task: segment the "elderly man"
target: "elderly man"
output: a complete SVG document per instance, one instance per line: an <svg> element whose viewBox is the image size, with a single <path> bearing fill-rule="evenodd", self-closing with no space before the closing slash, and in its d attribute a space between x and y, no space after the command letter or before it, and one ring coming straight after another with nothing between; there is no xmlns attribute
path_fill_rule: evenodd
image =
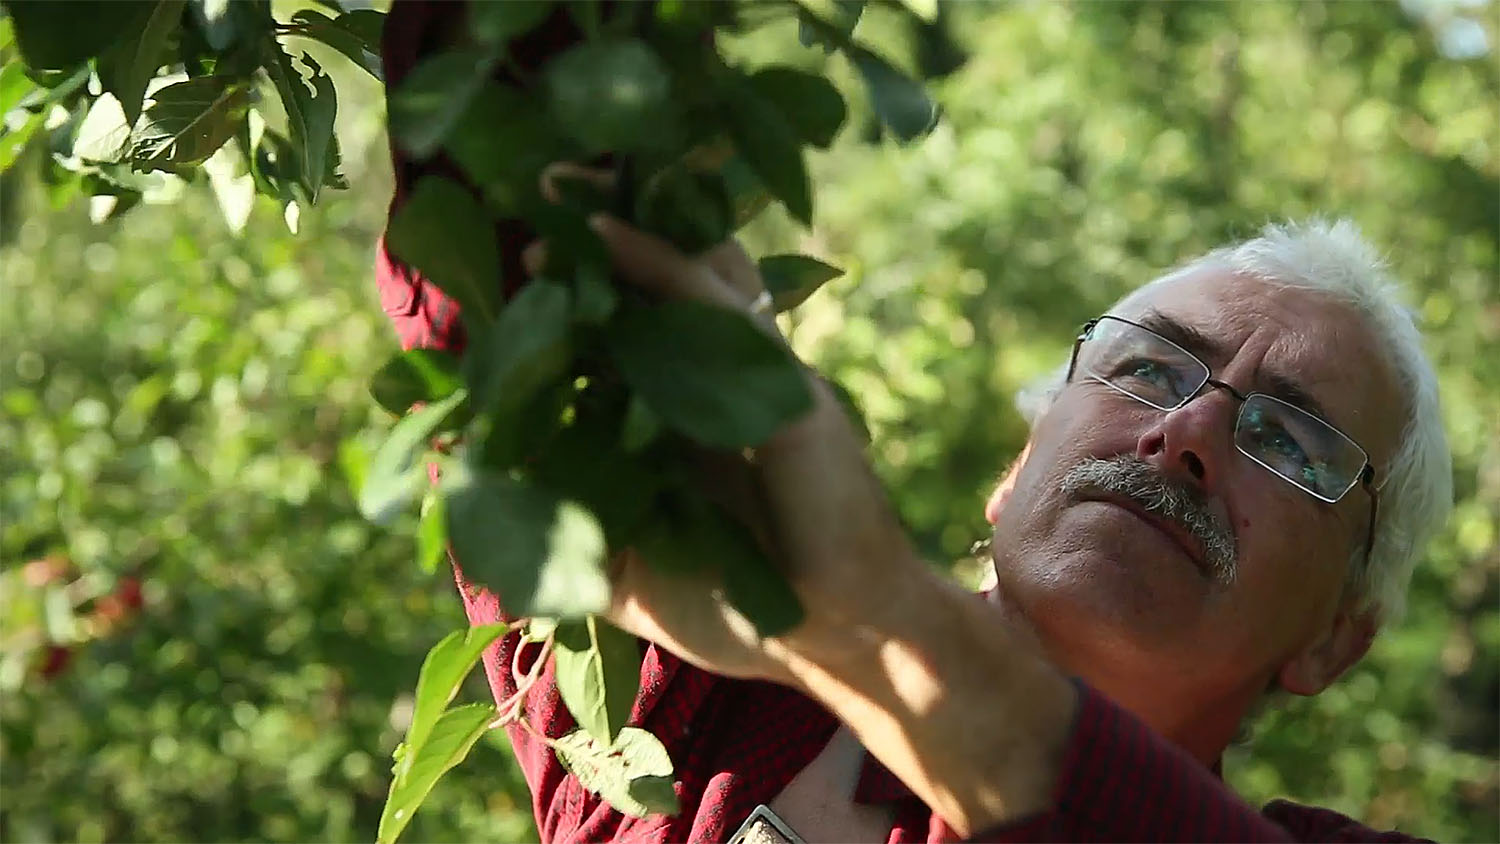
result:
<svg viewBox="0 0 1500 844"><path fill-rule="evenodd" d="M1218 780L1218 758L1245 718L1269 692L1315 695L1362 657L1381 623L1400 612L1404 587L1423 542L1442 522L1452 493L1434 376L1381 264L1349 223L1268 227L1260 237L1204 256L1138 290L1080 330L1067 364L1034 400L1031 442L986 504L997 584L981 597L959 590L919 560L891 511L834 396L811 375L816 408L756 451L747 468L763 487L782 563L809 614L785 637L762 640L706 583L662 578L627 552L609 618L649 641L632 721L660 735L676 763L680 816L629 819L585 791L531 735L512 729L544 840L724 840L739 831L753 840L890 841L983 840L1406 840L1326 810L1277 801L1257 813ZM617 220L593 220L624 278L654 294L753 310L761 288L752 263L732 244L695 261ZM547 672L528 704L530 722L548 733L568 725ZM485 660L496 695L508 695L513 638ZM457 572L471 620L492 621L499 612L495 597L466 586ZM421 288L421 278L398 273L399 283Z"/></svg>

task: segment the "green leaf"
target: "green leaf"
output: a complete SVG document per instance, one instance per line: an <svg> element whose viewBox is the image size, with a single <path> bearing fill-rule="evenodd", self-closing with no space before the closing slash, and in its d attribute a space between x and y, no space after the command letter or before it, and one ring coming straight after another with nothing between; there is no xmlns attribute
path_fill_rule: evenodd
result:
<svg viewBox="0 0 1500 844"><path fill-rule="evenodd" d="M488 79L496 63L496 54L488 49L450 49L427 58L414 68L389 95L389 131L398 144L417 159L426 158L438 149Z"/></svg>
<svg viewBox="0 0 1500 844"><path fill-rule="evenodd" d="M621 448L628 452L637 452L643 449L656 439L661 430L661 421L651 410L647 403L638 396L632 396L628 404L620 439Z"/></svg>
<svg viewBox="0 0 1500 844"><path fill-rule="evenodd" d="M608 605L610 587L604 572L605 542L599 523L587 510L526 482L484 469L456 463L444 476L442 488L446 501L450 539L457 559L469 579L495 591L507 612L516 616L544 615L566 617L602 612Z"/></svg>
<svg viewBox="0 0 1500 844"><path fill-rule="evenodd" d="M749 78L750 87L765 100L773 105L795 129L799 136L809 144L826 149L832 142L846 117L846 107L842 96L826 77L797 70L787 67L774 66L763 68Z"/></svg>
<svg viewBox="0 0 1500 844"><path fill-rule="evenodd" d="M497 320L477 337L464 361L466 379L474 391L474 406L479 413L491 412L503 417L531 399L542 387L563 375L570 357L570 294L566 287L543 280L535 280L522 288L505 306Z"/></svg>
<svg viewBox="0 0 1500 844"><path fill-rule="evenodd" d="M386 14L375 9L357 9L342 14L335 20L336 24L359 37L367 49L378 54L382 43L382 36Z"/></svg>
<svg viewBox="0 0 1500 844"><path fill-rule="evenodd" d="M625 727L612 747L603 745L585 731L576 730L555 741L553 746L561 763L588 790L599 795L617 810L635 817L645 817L652 813L674 815L681 810L674 792L662 788L663 779L669 783L673 772L670 758L664 747L651 733L638 728Z"/></svg>
<svg viewBox="0 0 1500 844"><path fill-rule="evenodd" d="M273 38L267 35L262 46L264 67L277 89L287 116L290 141L298 160L300 181L309 202L315 202L323 185L328 181L328 157L333 146L333 133L337 107L336 93L332 81L312 57L304 53L299 61L310 70L310 76L306 81L295 68L289 55L282 50Z"/></svg>
<svg viewBox="0 0 1500 844"><path fill-rule="evenodd" d="M572 424L562 428L545 448L526 465L529 475L538 484L588 508L604 527L609 547L625 547L650 513L656 494L665 482L665 476L642 456L624 451L619 446L622 424L617 407L592 411L587 408L593 397L586 394L577 398L577 415Z"/></svg>
<svg viewBox="0 0 1500 844"><path fill-rule="evenodd" d="M825 382L840 403L846 415L855 429L861 436L863 443L867 446L871 441L871 432L865 419L863 411L852 393L842 383L830 378L824 378Z"/></svg>
<svg viewBox="0 0 1500 844"><path fill-rule="evenodd" d="M775 310L782 313L799 305L826 282L842 274L842 270L805 255L787 254L764 257L758 263L760 274L767 290L772 294Z"/></svg>
<svg viewBox="0 0 1500 844"><path fill-rule="evenodd" d="M900 0L901 4L913 15L925 23L934 23L938 17L938 0Z"/></svg>
<svg viewBox="0 0 1500 844"><path fill-rule="evenodd" d="M419 750L425 744L448 704L453 700L465 679L479 661L485 649L507 631L507 624L491 624L453 631L428 652L420 669L411 720L404 742L408 749L407 756L397 768L398 779L413 766L412 748Z"/></svg>
<svg viewBox="0 0 1500 844"><path fill-rule="evenodd" d="M773 197L746 163L741 156L735 155L725 162L721 170L732 204L734 219L734 228L738 230L752 220L773 201Z"/></svg>
<svg viewBox="0 0 1500 844"><path fill-rule="evenodd" d="M348 14L333 18L311 9L302 9L292 16L292 22L302 28L289 33L313 39L340 52L377 80L383 80L379 57L379 38L372 42L364 39L362 29L348 25Z"/></svg>
<svg viewBox="0 0 1500 844"><path fill-rule="evenodd" d="M577 45L549 62L544 73L543 84L551 114L563 130L582 145L587 153L621 152L660 147L673 133L670 106L671 83L666 69L654 52L642 41L632 39L606 42L590 42Z"/></svg>
<svg viewBox="0 0 1500 844"><path fill-rule="evenodd" d="M754 625L759 636L779 636L796 626L804 616L802 605L783 576L767 559L749 531L722 510L696 497L679 493L667 493L653 511L653 517L630 542L652 568L667 575L688 575L716 572L722 577L727 600Z"/></svg>
<svg viewBox="0 0 1500 844"><path fill-rule="evenodd" d="M461 305L467 324L472 328L495 319L499 289L499 261L492 222L480 205L467 190L452 180L430 175L417 183L407 200L393 215L386 234L387 245L398 258L416 268Z"/></svg>
<svg viewBox="0 0 1500 844"><path fill-rule="evenodd" d="M0 172L5 172L16 162L31 141L31 137L46 123L46 115L39 111L27 118L25 123L15 129L0 130Z"/></svg>
<svg viewBox="0 0 1500 844"><path fill-rule="evenodd" d="M249 102L248 90L232 78L220 76L204 76L169 85L156 91L150 96L151 104L143 112L130 137L130 156L134 167L141 170L177 170L183 166L205 161L234 134Z"/></svg>
<svg viewBox="0 0 1500 844"><path fill-rule="evenodd" d="M738 522L715 509L715 518L709 520L708 527L719 536L715 546L722 556L721 563L726 596L730 603L753 624L760 637L782 636L800 623L805 614L798 598L785 578L764 554L748 530Z"/></svg>
<svg viewBox="0 0 1500 844"><path fill-rule="evenodd" d="M803 8L799 12L799 39L805 47L820 46L827 53L847 46L867 4L865 0L797 0Z"/></svg>
<svg viewBox="0 0 1500 844"><path fill-rule="evenodd" d="M428 574L434 574L443 561L446 549L446 525L444 499L433 489L424 499L417 530L416 540L418 565Z"/></svg>
<svg viewBox="0 0 1500 844"><path fill-rule="evenodd" d="M17 107L29 95L38 90L38 86L27 76L24 64L12 61L4 64L0 69L0 116L4 116Z"/></svg>
<svg viewBox="0 0 1500 844"><path fill-rule="evenodd" d="M803 156L801 140L790 122L772 102L760 96L748 82L738 77L726 77L722 90L723 103L722 118L727 124L736 149L767 189L801 222L810 225L812 217L812 193Z"/></svg>
<svg viewBox="0 0 1500 844"><path fill-rule="evenodd" d="M665 239L687 254L699 254L725 241L732 233L734 213L729 190L722 176L715 172L694 170L680 164L674 164L653 175L646 183L637 197L634 222L641 228Z"/></svg>
<svg viewBox="0 0 1500 844"><path fill-rule="evenodd" d="M762 332L744 314L696 302L677 301L622 310L607 332L607 347L626 380L666 424L704 444L728 449L757 445L810 409L813 403L800 366L781 343Z"/></svg>
<svg viewBox="0 0 1500 844"><path fill-rule="evenodd" d="M237 236L241 234L253 209L255 194L255 183L235 145L224 144L203 163L202 171L206 174L222 215L231 233Z"/></svg>
<svg viewBox="0 0 1500 844"><path fill-rule="evenodd" d="M470 102L444 140L444 149L472 183L479 188L492 206L507 216L519 216L523 203L538 193L538 178L543 168L555 158L561 142L542 109L523 93L493 81L487 81Z"/></svg>
<svg viewBox="0 0 1500 844"><path fill-rule="evenodd" d="M532 617L527 620L526 631L526 637L532 641L541 642L554 633L559 623L557 619L546 617Z"/></svg>
<svg viewBox="0 0 1500 844"><path fill-rule="evenodd" d="M130 32L135 21L147 8L144 4L106 0L74 0L67 2L52 0L8 0L4 7L13 25L16 45L26 66L34 71L70 70L115 43L122 33Z"/></svg>
<svg viewBox="0 0 1500 844"><path fill-rule="evenodd" d="M901 142L908 142L928 132L936 123L938 110L920 83L909 78L882 58L862 47L851 47L845 51L865 80L876 114Z"/></svg>
<svg viewBox="0 0 1500 844"><path fill-rule="evenodd" d="M641 656L636 638L609 625L594 615L581 619L561 622L557 625L554 643L555 675L559 694L580 727L603 745L612 745L627 721L638 690Z"/></svg>
<svg viewBox="0 0 1500 844"><path fill-rule="evenodd" d="M378 844L390 844L396 840L409 822L417 809L440 777L464 759L478 740L489 728L497 713L493 704L470 704L445 712L432 731L429 740L419 748L406 748L401 762L408 765L407 774L394 778L381 818L377 835Z"/></svg>
<svg viewBox="0 0 1500 844"><path fill-rule="evenodd" d="M162 56L172 35L180 26L186 5L185 0L160 0L152 4L139 29L124 33L116 44L98 57L97 67L100 83L120 101L128 122L133 126L140 114L147 85L162 63Z"/></svg>
<svg viewBox="0 0 1500 844"><path fill-rule="evenodd" d="M610 254L597 234L588 226L584 215L571 208L546 202L538 195L524 205L522 216L533 226L538 237L548 242L547 260L542 274L554 278L570 278L582 267L594 267L605 273L613 263Z"/></svg>
<svg viewBox="0 0 1500 844"><path fill-rule="evenodd" d="M545 19L553 8L552 0L505 0L498 2L491 0L469 0L469 30L471 35L482 44L503 48L513 39L533 29Z"/></svg>
<svg viewBox="0 0 1500 844"><path fill-rule="evenodd" d="M672 776L641 775L630 779L627 784L627 793L630 800L653 812L662 814L675 815L680 809L674 788L674 780Z"/></svg>
<svg viewBox="0 0 1500 844"><path fill-rule="evenodd" d="M114 163L122 160L128 152L131 135L131 127L119 102L112 94L105 93L94 99L75 134L72 154L85 161Z"/></svg>
<svg viewBox="0 0 1500 844"><path fill-rule="evenodd" d="M411 349L396 354L373 375L370 386L371 395L384 409L401 416L415 403L436 401L447 397L463 385L458 359L450 353L434 349Z"/></svg>
<svg viewBox="0 0 1500 844"><path fill-rule="evenodd" d="M613 313L619 301L619 295L609 278L607 272L595 265L585 263L577 267L574 274L574 319L581 323L595 325L604 323Z"/></svg>
<svg viewBox="0 0 1500 844"><path fill-rule="evenodd" d="M467 391L459 390L441 401L426 406L408 415L396 424L372 459L363 485L360 490L358 504L361 513L372 522L385 523L413 498L425 482L425 477L416 471L415 460L425 449L430 439L451 413L467 399Z"/></svg>
<svg viewBox="0 0 1500 844"><path fill-rule="evenodd" d="M194 0L192 9L207 46L215 52L222 53L238 40L242 30L249 22L237 13L236 5L229 0Z"/></svg>

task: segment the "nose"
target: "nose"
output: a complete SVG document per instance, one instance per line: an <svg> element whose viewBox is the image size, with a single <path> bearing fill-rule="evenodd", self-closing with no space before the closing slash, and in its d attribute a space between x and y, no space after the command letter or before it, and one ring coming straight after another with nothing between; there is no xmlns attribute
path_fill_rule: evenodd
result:
<svg viewBox="0 0 1500 844"><path fill-rule="evenodd" d="M1208 494L1216 493L1223 482L1221 478L1231 464L1232 433L1237 403L1234 397L1221 390L1205 388L1205 392L1178 409L1159 415L1137 441L1136 457L1151 463L1169 475L1192 483Z"/></svg>

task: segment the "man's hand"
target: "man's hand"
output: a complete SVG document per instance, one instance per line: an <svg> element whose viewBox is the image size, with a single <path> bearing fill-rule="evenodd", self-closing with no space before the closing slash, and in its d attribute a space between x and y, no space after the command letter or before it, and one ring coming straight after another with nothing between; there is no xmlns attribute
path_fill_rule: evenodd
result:
<svg viewBox="0 0 1500 844"><path fill-rule="evenodd" d="M834 645L827 632L844 632L858 618L880 613L892 599L889 567L914 561L902 531L866 461L862 444L834 393L810 370L804 370L814 401L812 410L747 455L705 452L699 460L705 493L727 505L766 543L769 557L778 564L807 609L806 622L783 639L799 648ZM711 585L655 575L636 555L626 552L620 561L611 620L631 631L665 645L694 662L722 673L782 679L782 665L766 658L765 646L742 617L712 596ZM598 216L590 221L613 255L617 271L629 282L661 299L686 299L746 312L765 289L754 263L735 242L728 242L695 259L684 256L662 240L610 217ZM780 339L771 313L752 315L762 330Z"/></svg>
<svg viewBox="0 0 1500 844"><path fill-rule="evenodd" d="M783 681L816 699L847 724L867 747L962 836L1047 807L1076 702L1072 686L990 605L930 571L913 550L865 458L862 443L830 388L808 370L814 408L748 455L706 453L703 463L708 492L731 506L763 541L807 610L804 622L784 636L762 640L707 579L660 576L629 550L617 559L610 621L718 674ZM763 289L753 263L735 243L725 244L696 259L684 256L663 241L606 216L590 219L624 280L663 299L682 298L745 311ZM759 322L768 333L777 330L767 314Z"/></svg>

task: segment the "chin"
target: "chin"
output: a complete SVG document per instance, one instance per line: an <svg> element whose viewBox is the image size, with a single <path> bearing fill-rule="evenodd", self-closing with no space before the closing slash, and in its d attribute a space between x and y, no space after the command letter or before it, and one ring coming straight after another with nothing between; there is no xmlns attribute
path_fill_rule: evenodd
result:
<svg viewBox="0 0 1500 844"><path fill-rule="evenodd" d="M1043 565L997 567L998 589L1004 596L1003 602L1024 618L1035 632L1044 650L1057 665L1086 679L1093 679L1101 665L1154 667L1158 670L1193 637L1183 635L1196 626L1201 597L1186 593L1180 580L1163 583L1151 570L1154 566L1131 560L1117 551L1064 555Z"/></svg>

